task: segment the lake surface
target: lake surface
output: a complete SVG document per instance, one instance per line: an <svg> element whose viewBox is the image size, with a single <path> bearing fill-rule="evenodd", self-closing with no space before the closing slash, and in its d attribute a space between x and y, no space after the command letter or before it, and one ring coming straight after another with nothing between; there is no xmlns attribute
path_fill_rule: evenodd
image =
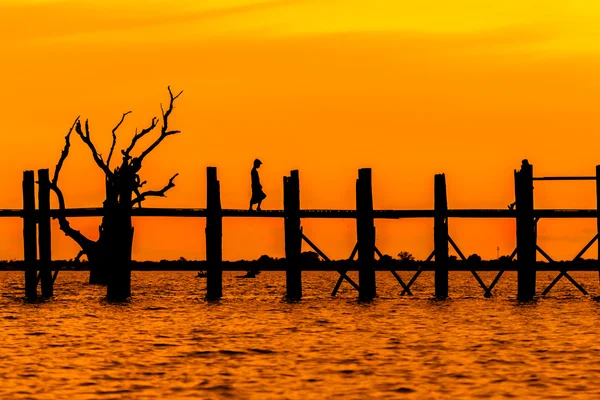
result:
<svg viewBox="0 0 600 400"><path fill-rule="evenodd" d="M516 273L506 273L494 291L494 297L487 299L470 273L450 273L450 301L433 301L433 273L424 273L413 286L414 296L399 297L400 287L390 273L377 272L379 298L369 303L357 303L357 292L345 282L336 298L331 296L337 273L303 273L305 299L293 305L283 301L285 275L278 272L264 272L255 279L235 279L240 273L224 273L224 298L215 304L204 301L205 280L196 278L193 272L133 272L132 302L112 305L102 300L106 288L88 285L86 272L61 272L56 283L54 300L30 305L22 300L23 275L17 272L0 272L0 399L322 399L448 399L493 398L600 399L600 303L593 298L599 294L597 273L573 273L592 295L584 297L564 279L546 297L530 303L516 302ZM554 278L554 273L538 273L538 294ZM495 274L482 272L483 278L489 285ZM400 273L407 281L411 273Z"/></svg>

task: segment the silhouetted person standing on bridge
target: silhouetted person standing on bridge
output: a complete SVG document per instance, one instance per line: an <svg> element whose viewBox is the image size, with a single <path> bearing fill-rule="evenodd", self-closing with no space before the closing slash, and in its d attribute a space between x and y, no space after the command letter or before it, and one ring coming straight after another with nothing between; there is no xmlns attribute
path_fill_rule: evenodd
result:
<svg viewBox="0 0 600 400"><path fill-rule="evenodd" d="M251 176L252 196L250 202L250 210L252 210L253 204L257 204L256 210L259 211L262 209L260 208L262 201L266 198L266 194L263 192L258 172L258 169L262 163L259 159L254 159L254 165L251 171Z"/></svg>

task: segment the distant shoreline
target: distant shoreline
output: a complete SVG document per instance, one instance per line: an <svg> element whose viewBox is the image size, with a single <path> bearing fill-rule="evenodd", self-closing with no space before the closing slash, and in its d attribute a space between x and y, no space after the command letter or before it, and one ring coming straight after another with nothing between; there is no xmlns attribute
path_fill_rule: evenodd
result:
<svg viewBox="0 0 600 400"><path fill-rule="evenodd" d="M181 260L141 261L132 261L132 271L204 271L208 268L206 261L202 260ZM494 260L470 261L452 260L449 264L449 270L460 271L468 271L472 270L483 271L517 271L517 261L504 260ZM264 259L259 260L223 261L222 266L224 271L246 271L250 270L267 271L286 271L287 262L284 258L276 259ZM543 261L536 261L536 270L541 271L556 271L564 269L571 271L600 271L600 265L597 259L584 259L576 261L558 261L551 263ZM395 259L375 260L375 268L379 271L416 271L422 266L425 271L435 270L435 261L403 261ZM357 271L359 266L359 261L343 260L325 261L312 259L302 262L302 270L307 271L336 271L340 270ZM63 271L89 271L88 261L56 260L52 262L52 270L59 269ZM23 260L0 261L0 271L23 271L25 265Z"/></svg>

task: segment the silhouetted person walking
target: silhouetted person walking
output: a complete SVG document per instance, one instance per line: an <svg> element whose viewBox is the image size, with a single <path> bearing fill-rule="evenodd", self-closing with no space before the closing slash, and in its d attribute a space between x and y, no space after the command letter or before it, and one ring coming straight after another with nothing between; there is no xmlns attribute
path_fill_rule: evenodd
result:
<svg viewBox="0 0 600 400"><path fill-rule="evenodd" d="M254 159L254 165L251 171L251 176L252 196L250 202L250 210L252 210L253 204L257 204L256 210L259 211L262 209L260 208L262 201L266 198L266 194L263 192L258 172L258 169L262 163L259 159Z"/></svg>

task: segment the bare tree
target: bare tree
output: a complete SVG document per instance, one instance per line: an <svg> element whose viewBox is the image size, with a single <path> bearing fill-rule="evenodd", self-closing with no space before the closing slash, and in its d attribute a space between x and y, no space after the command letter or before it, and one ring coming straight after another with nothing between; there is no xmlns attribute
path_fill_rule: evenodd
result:
<svg viewBox="0 0 600 400"><path fill-rule="evenodd" d="M107 284L107 297L117 299L130 297L130 268L133 239L133 229L130 211L136 206L141 207L143 201L150 197L166 197L166 192L175 186L174 181L178 174L173 175L161 190L140 191L147 181L141 181L139 174L144 160L166 138L181 132L169 129L169 118L174 108L175 101L183 92L174 95L168 86L170 100L166 112L161 105L162 123L160 129L160 135L136 156L131 155L140 139L155 130L159 124L159 119L154 117L147 128L140 131L136 131L128 147L121 151L121 163L112 169L110 165L117 141L117 131L131 111L123 113L119 122L112 130L112 144L106 162L97 150L91 138L89 122L82 123L78 115L65 138L65 145L55 169L50 186L57 196L60 211L66 209L64 196L59 186L59 176L64 163L69 154L71 134L74 130L79 137L88 147L95 163L104 172L106 197L103 203L103 217L99 229L98 240L91 240L71 226L65 215L60 214L58 218L60 229L80 246L81 250L77 258L86 255L90 265L90 283Z"/></svg>
<svg viewBox="0 0 600 400"><path fill-rule="evenodd" d="M474 264L478 264L482 262L482 259L480 255L476 254L471 254L471 255L467 257L467 262Z"/></svg>
<svg viewBox="0 0 600 400"><path fill-rule="evenodd" d="M398 256L400 260L406 262L410 262L415 260L413 255L410 253L406 251L400 251L402 252L398 253Z"/></svg>

